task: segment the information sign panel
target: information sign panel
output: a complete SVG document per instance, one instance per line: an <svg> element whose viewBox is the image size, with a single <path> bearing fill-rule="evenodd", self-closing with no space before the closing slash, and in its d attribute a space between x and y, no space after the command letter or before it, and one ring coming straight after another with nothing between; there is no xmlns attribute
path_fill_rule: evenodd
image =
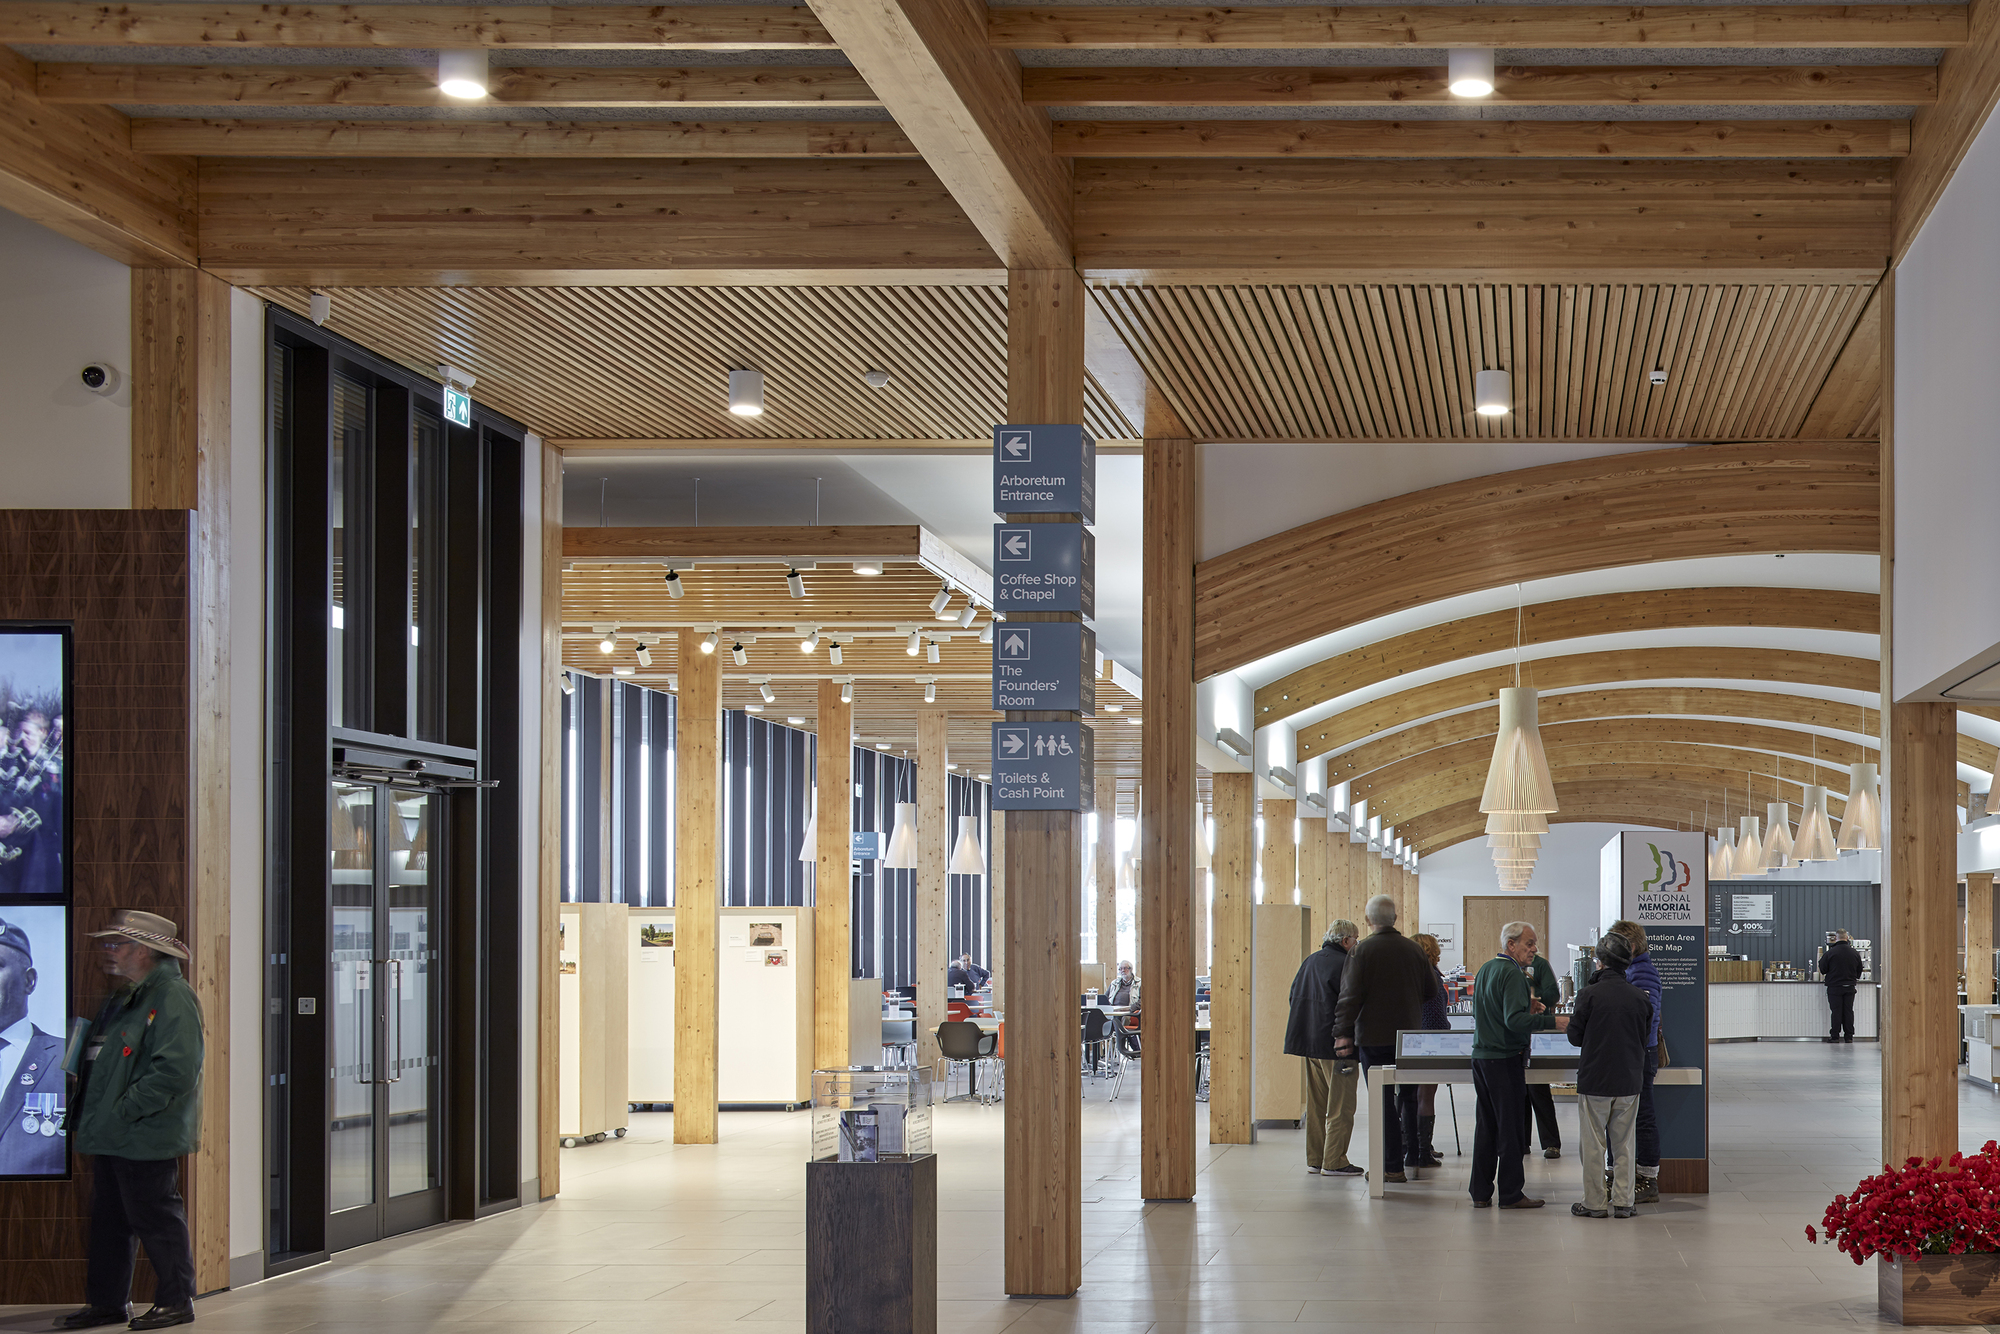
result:
<svg viewBox="0 0 2000 1334"><path fill-rule="evenodd" d="M1076 514L1084 524L1094 523L1095 443L1080 425L1066 424L997 425L994 429L994 512L998 514Z"/></svg>
<svg viewBox="0 0 2000 1334"><path fill-rule="evenodd" d="M1091 669L1094 652L1094 635L1083 624L1072 622L1009 623L996 627L993 646L992 706L996 711L1045 711L1093 713L1094 709L1094 677Z"/></svg>
<svg viewBox="0 0 2000 1334"><path fill-rule="evenodd" d="M851 858L857 860L879 860L881 856L881 834L877 831L852 831L851 836Z"/></svg>
<svg viewBox="0 0 2000 1334"><path fill-rule="evenodd" d="M996 607L1003 611L1071 612L1094 618L1094 536L1080 523L1048 523L1044 524L994 525L994 594Z"/></svg>
<svg viewBox="0 0 2000 1334"><path fill-rule="evenodd" d="M993 809L1088 811L1094 778L1091 730L1075 722L992 723Z"/></svg>

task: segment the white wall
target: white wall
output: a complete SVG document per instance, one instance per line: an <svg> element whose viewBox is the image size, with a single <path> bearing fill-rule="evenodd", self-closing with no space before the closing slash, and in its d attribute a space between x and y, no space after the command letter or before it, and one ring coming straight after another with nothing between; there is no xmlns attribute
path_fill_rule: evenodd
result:
<svg viewBox="0 0 2000 1334"><path fill-rule="evenodd" d="M0 508L127 508L130 504L130 269L20 216L0 209L0 405ZM103 398L82 386L80 369L92 361L106 361L121 373L119 392Z"/></svg>
<svg viewBox="0 0 2000 1334"><path fill-rule="evenodd" d="M2000 420L1991 401L1994 364L2000 360L2000 245L1995 245L1995 220L2000 217L2000 125L1989 118L1896 272L1894 317L1895 361L1894 417L1896 542L1893 689L1897 700L1927 697L2000 658L2000 525L1994 522L1993 499L2000 494Z"/></svg>
<svg viewBox="0 0 2000 1334"><path fill-rule="evenodd" d="M1555 824L1544 838L1533 879L1523 894L1549 897L1549 938L1542 942L1542 950L1560 974L1567 965L1569 944L1594 944L1600 935L1600 850L1619 831L1643 826L1594 823ZM1453 923L1454 943L1443 950L1444 966L1463 961L1473 969L1497 952L1499 942L1466 942L1463 938L1462 901L1467 896L1499 895L1490 854L1483 838L1476 838L1420 859L1420 925L1397 924L1408 933L1428 929L1433 922Z"/></svg>

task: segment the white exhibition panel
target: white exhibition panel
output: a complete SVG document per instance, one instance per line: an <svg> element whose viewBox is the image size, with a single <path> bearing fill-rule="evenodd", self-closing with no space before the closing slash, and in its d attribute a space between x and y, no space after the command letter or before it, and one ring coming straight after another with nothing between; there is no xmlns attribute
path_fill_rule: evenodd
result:
<svg viewBox="0 0 2000 1334"><path fill-rule="evenodd" d="M1830 1026L1830 1013L1824 986L1813 982L1713 983L1709 986L1709 1035L1711 1040L1737 1040L1749 1038L1825 1038ZM1859 983L1855 1000L1855 1038L1879 1037L1877 1005L1879 991L1873 983Z"/></svg>
<svg viewBox="0 0 2000 1334"><path fill-rule="evenodd" d="M573 1133L581 1123L581 1012L579 976L577 972L581 931L580 919L575 913L558 913L559 969L557 981L559 1008L559 1072L558 1133Z"/></svg>
<svg viewBox="0 0 2000 1334"><path fill-rule="evenodd" d="M672 910L635 908L630 909L629 1028L628 1101L636 1103L670 1103L673 1099L675 952L671 944L674 918Z"/></svg>

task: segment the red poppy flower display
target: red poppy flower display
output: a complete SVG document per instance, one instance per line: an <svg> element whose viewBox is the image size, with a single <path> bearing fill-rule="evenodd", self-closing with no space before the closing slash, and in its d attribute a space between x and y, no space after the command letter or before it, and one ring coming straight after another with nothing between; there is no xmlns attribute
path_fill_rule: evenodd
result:
<svg viewBox="0 0 2000 1334"><path fill-rule="evenodd" d="M1860 1182L1853 1194L1836 1196L1823 1215L1824 1241L1852 1257L1857 1266L1874 1256L1915 1257L2000 1251L2000 1144L1989 1140L1977 1155L1952 1154L1949 1160L1911 1158L1900 1168L1889 1168ZM1809 1243L1822 1241L1815 1227L1805 1228Z"/></svg>

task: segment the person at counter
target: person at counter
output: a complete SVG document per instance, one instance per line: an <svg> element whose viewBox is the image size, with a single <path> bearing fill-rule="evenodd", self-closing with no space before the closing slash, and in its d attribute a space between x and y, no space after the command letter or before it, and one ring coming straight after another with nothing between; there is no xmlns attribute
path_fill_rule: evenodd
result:
<svg viewBox="0 0 2000 1334"><path fill-rule="evenodd" d="M1337 1055L1352 1058L1358 1051L1364 1071L1394 1064L1397 1031L1421 1027L1423 1003L1442 992L1438 976L1416 943L1396 930L1397 905L1389 895L1376 895L1368 900L1363 914L1373 932L1354 946L1345 970L1333 1028ZM1415 1085L1384 1084L1379 1114L1384 1117L1384 1160L1375 1166L1385 1182L1406 1182L1405 1163L1414 1163L1418 1136L1418 1102Z"/></svg>
<svg viewBox="0 0 2000 1334"><path fill-rule="evenodd" d="M1860 953L1853 947L1851 932L1843 930L1837 933L1837 938L1820 957L1817 968L1824 980L1830 1012L1830 1034L1823 1042L1853 1042L1855 1000L1858 982L1864 969Z"/></svg>
<svg viewBox="0 0 2000 1334"><path fill-rule="evenodd" d="M1532 1114L1545 1159L1558 1159L1561 1155L1560 1131L1551 1087L1543 1084L1527 1085L1528 1106ZM1560 988L1554 969L1537 948L1528 967L1528 979L1531 992L1546 1012L1554 1013L1561 1000ZM1524 1135L1523 1154L1529 1147Z"/></svg>
<svg viewBox="0 0 2000 1334"><path fill-rule="evenodd" d="M969 992L985 985L990 979L991 973L973 962L971 955L968 951L952 962L948 969L947 985L963 987Z"/></svg>
<svg viewBox="0 0 2000 1334"><path fill-rule="evenodd" d="M1349 919L1333 921L1323 937L1322 947L1304 960L1291 985L1284 1054L1303 1057L1307 1079L1306 1148L1309 1175L1361 1176L1364 1170L1349 1161L1346 1151L1350 1142L1357 1100L1358 1071L1353 1061L1337 1057L1332 1029L1345 967L1359 930Z"/></svg>
<svg viewBox="0 0 2000 1334"><path fill-rule="evenodd" d="M1632 956L1629 940L1613 931L1602 936L1594 951L1600 968L1579 993L1566 1029L1570 1043L1581 1050L1577 1079L1584 1199L1571 1207L1573 1216L1595 1218L1635 1216L1634 1195L1635 1123L1640 1094L1645 1081L1645 1042L1655 1013L1651 999L1627 979ZM1617 1164L1608 1203L1600 1165L1609 1152Z"/></svg>
<svg viewBox="0 0 2000 1334"><path fill-rule="evenodd" d="M1645 1073L1635 1125L1635 1165L1636 1175L1634 1203L1658 1203L1659 1137L1653 1090L1662 1055L1661 1020L1664 993L1662 979L1651 957L1644 929L1635 922L1621 920L1612 924L1611 931L1624 937L1632 948L1632 960L1626 972L1627 979L1647 995L1652 1005L1653 1015L1647 1038Z"/></svg>
<svg viewBox="0 0 2000 1334"><path fill-rule="evenodd" d="M1483 965L1475 976L1473 1003L1475 1034L1471 1060L1477 1103L1475 1143L1469 1191L1475 1208L1492 1207L1497 1178L1499 1208L1540 1209L1544 1201L1526 1196L1523 1160L1527 1144L1526 1066L1531 1032L1567 1028L1568 1018L1547 1013L1544 1004L1530 994L1526 975L1538 944L1533 925L1517 921L1502 926L1499 953Z"/></svg>

